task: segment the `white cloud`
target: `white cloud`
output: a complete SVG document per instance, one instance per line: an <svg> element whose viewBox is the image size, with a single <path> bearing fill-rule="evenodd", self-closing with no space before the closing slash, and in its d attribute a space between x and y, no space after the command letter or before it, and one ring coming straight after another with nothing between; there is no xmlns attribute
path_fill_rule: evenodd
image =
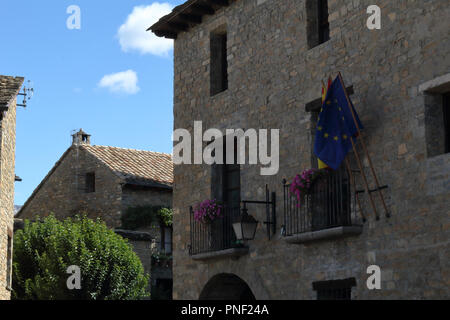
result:
<svg viewBox="0 0 450 320"><path fill-rule="evenodd" d="M173 6L168 3L160 3L156 2L146 6L138 6L134 7L132 13L127 18L126 22L122 25L120 27L117 34L121 47L124 52L137 51L143 54L152 54L162 56L166 56L173 47L173 40L158 37L150 31L146 31L151 25L155 23L163 16L171 12Z"/></svg>
<svg viewBox="0 0 450 320"><path fill-rule="evenodd" d="M140 89L137 85L138 79L136 72L132 70L127 70L127 71L110 74L103 77L99 82L98 86L104 88L108 88L112 92L122 93L133 94L137 93Z"/></svg>

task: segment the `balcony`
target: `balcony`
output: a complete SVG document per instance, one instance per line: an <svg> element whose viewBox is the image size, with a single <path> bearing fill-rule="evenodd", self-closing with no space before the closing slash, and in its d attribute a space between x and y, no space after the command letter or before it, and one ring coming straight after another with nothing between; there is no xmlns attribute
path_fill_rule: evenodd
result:
<svg viewBox="0 0 450 320"><path fill-rule="evenodd" d="M195 220L193 210L194 209L190 208L190 242L189 253L193 260L209 260L223 258L231 258L235 259L248 253L248 247L246 247L241 244L237 243L235 234L233 230L232 223L236 221L240 216L240 207L233 208L223 207L224 212L223 217L207 224Z"/></svg>
<svg viewBox="0 0 450 320"><path fill-rule="evenodd" d="M356 207L356 191L354 188L355 183L350 178L351 176L347 170L343 169L331 172L327 175L320 178L314 183L309 194L305 195L301 202L301 206L299 206L298 199L289 192L290 184L284 183L284 231L283 229L284 240L289 243L304 243L323 240L357 235L362 233L362 220L358 218Z"/></svg>

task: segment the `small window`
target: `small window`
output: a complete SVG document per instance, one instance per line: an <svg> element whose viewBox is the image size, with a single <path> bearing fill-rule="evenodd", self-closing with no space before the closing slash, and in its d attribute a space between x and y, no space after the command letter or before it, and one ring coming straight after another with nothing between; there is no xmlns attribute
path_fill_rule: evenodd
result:
<svg viewBox="0 0 450 320"><path fill-rule="evenodd" d="M210 38L210 92L211 96L213 96L228 89L228 74L227 51L227 34L225 30L224 32L225 27L223 27L218 31L212 32Z"/></svg>
<svg viewBox="0 0 450 320"><path fill-rule="evenodd" d="M443 95L443 116L444 120L445 136L445 153L450 153L450 93L447 93Z"/></svg>
<svg viewBox="0 0 450 320"><path fill-rule="evenodd" d="M306 5L307 18L307 22L308 44L310 49L321 44L329 40L330 38L330 30L328 18L329 14L328 9L328 0L307 0Z"/></svg>
<svg viewBox="0 0 450 320"><path fill-rule="evenodd" d="M87 193L91 193L95 192L95 173L87 173L86 175L85 188L85 192Z"/></svg>
<svg viewBox="0 0 450 320"><path fill-rule="evenodd" d="M329 40L330 38L330 31L328 17L328 0L319 0L318 3L319 9L318 7L318 12L319 34L319 44L323 43Z"/></svg>
<svg viewBox="0 0 450 320"><path fill-rule="evenodd" d="M317 293L317 300L351 300L351 295L352 287L356 287L356 282L355 278L349 278L351 279L314 282L313 284L313 288Z"/></svg>
<svg viewBox="0 0 450 320"><path fill-rule="evenodd" d="M167 227L161 226L161 251L165 253L166 254L172 254L172 229L171 227Z"/></svg>
<svg viewBox="0 0 450 320"><path fill-rule="evenodd" d="M450 92L440 94L432 93L425 95L425 129L427 150L427 154L429 158L443 154L450 153Z"/></svg>
<svg viewBox="0 0 450 320"><path fill-rule="evenodd" d="M13 235L12 231L8 229L8 233L7 250L7 271L6 276L7 274L6 288L11 291L12 283L12 267L13 247L13 242L12 244L13 239Z"/></svg>

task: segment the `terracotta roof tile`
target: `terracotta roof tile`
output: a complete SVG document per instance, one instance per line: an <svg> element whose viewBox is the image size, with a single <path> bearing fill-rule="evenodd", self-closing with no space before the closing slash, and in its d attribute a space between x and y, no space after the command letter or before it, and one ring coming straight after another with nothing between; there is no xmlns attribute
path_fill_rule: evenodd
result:
<svg viewBox="0 0 450 320"><path fill-rule="evenodd" d="M163 153L105 146L79 145L92 154L105 164L128 183L140 185L160 185L171 186L173 183L173 168L172 155Z"/></svg>

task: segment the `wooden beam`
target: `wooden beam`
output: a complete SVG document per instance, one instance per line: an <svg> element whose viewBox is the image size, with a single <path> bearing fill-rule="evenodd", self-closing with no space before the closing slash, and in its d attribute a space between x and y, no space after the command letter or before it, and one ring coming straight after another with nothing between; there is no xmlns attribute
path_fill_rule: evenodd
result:
<svg viewBox="0 0 450 320"><path fill-rule="evenodd" d="M185 31L189 29L189 25L185 23L181 22L170 21L172 22L168 22L168 26L171 30L176 32L178 33L180 31Z"/></svg>
<svg viewBox="0 0 450 320"><path fill-rule="evenodd" d="M201 15L193 14L179 14L178 17L178 19L182 21L187 23L200 24L202 21L202 17Z"/></svg>
<svg viewBox="0 0 450 320"><path fill-rule="evenodd" d="M209 0L214 4L220 6L227 6L229 5L229 1L227 0Z"/></svg>
<svg viewBox="0 0 450 320"><path fill-rule="evenodd" d="M213 8L210 6L202 4L195 4L190 7L191 11L193 14L206 15L213 15L215 12L214 8Z"/></svg>
<svg viewBox="0 0 450 320"><path fill-rule="evenodd" d="M155 30L155 35L157 35L159 37L163 37L171 39L176 39L177 37L177 33L173 31L165 30Z"/></svg>

